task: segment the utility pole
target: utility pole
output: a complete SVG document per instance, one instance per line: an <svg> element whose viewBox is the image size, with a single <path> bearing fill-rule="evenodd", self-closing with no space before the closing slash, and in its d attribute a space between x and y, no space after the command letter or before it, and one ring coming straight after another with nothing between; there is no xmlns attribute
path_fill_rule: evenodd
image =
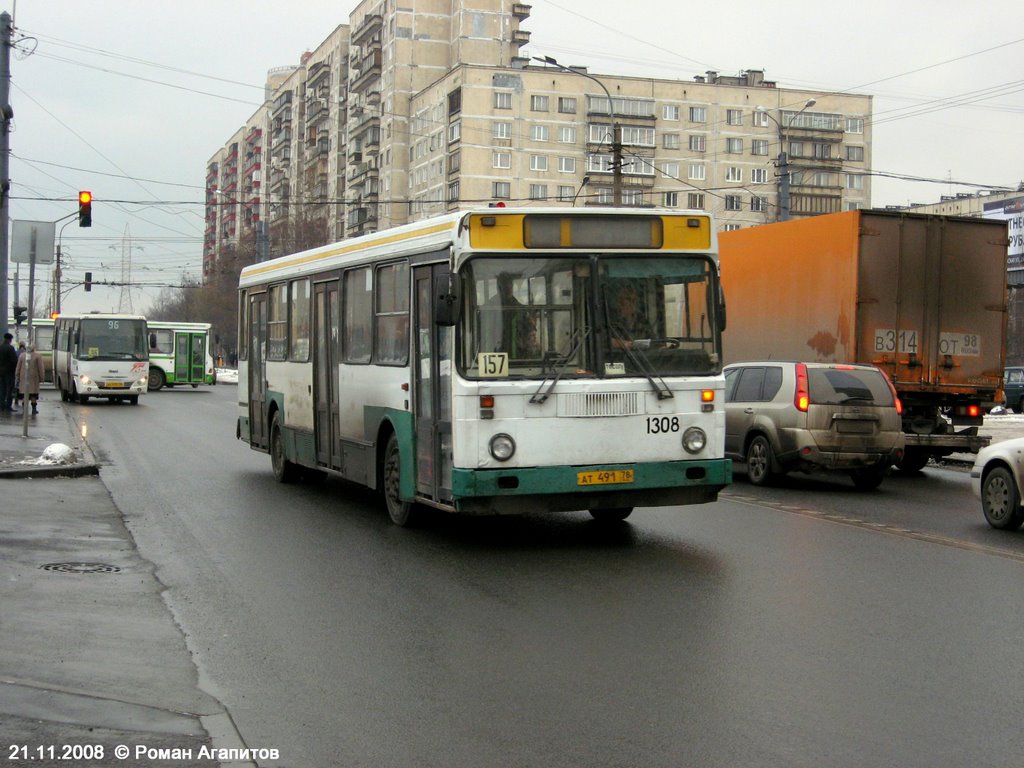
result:
<svg viewBox="0 0 1024 768"><path fill-rule="evenodd" d="M0 331L7 332L7 325L10 309L8 295L9 229L9 194L10 186L9 167L10 145L10 126L14 111L9 104L10 92L10 55L13 33L13 23L11 15L5 11L0 16L0 86Z"/></svg>
<svg viewBox="0 0 1024 768"><path fill-rule="evenodd" d="M805 103L800 110L793 114L784 126L782 121L775 118L760 106L755 107L755 112L763 113L766 117L776 124L778 131L780 149L777 157L778 183L778 221L786 221L790 219L791 205L791 178L788 160L788 154L785 150L786 129L791 128L797 117L805 110L816 104L816 99L810 98Z"/></svg>
<svg viewBox="0 0 1024 768"><path fill-rule="evenodd" d="M562 65L549 55L542 57L532 57L537 61L553 66L565 72L588 78L599 85L605 93L608 102L609 118L612 124L612 137L611 148L613 156L613 204L616 208L622 205L622 169L623 165L622 148L622 138L621 127L615 117L615 113L611 95L608 89L601 80L585 72Z"/></svg>

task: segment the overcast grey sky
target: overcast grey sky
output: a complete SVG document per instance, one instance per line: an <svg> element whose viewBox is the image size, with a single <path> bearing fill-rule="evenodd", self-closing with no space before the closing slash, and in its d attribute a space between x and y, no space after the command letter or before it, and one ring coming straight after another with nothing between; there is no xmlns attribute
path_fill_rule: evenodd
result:
<svg viewBox="0 0 1024 768"><path fill-rule="evenodd" d="M120 280L125 256L131 254L132 280L147 284L132 291L132 308L143 311L164 285L200 273L203 226L205 162L260 105L267 69L296 63L302 52L316 47L356 6L355 0L178 0L172 3L128 0L1 0L0 7L15 15L16 37L24 37L12 58L11 219L54 221L75 211L77 190L90 188L96 197L91 230L70 223L63 231L67 281L80 280L87 269L99 280ZM524 54L553 56L564 64L585 64L594 73L640 75L687 80L711 68L725 74L760 68L781 87L820 92L849 91L874 95L874 162L873 205L936 201L942 195L1001 186L1015 188L1024 178L1024 6L1020 0L902 2L863 0L855 4L786 0L711 4L676 0L532 0L532 15L523 25L533 36ZM84 291L75 288L64 300L65 310L117 309L123 299L121 289Z"/></svg>

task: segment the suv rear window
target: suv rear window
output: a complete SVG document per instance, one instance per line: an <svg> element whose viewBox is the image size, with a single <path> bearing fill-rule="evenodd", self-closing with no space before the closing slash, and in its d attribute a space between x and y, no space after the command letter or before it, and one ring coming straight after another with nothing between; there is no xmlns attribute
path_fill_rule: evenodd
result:
<svg viewBox="0 0 1024 768"><path fill-rule="evenodd" d="M857 369L813 368L808 367L809 391L811 402L817 404L837 405L852 402L881 406L890 406L894 404L892 393L882 374L878 371Z"/></svg>

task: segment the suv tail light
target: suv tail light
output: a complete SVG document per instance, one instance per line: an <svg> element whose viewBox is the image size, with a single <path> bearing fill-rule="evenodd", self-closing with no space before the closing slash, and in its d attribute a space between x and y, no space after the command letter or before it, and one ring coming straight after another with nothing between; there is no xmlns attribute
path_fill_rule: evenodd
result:
<svg viewBox="0 0 1024 768"><path fill-rule="evenodd" d="M896 410L898 415L902 415L902 404L892 381L888 374L883 369L879 368L892 394Z"/></svg>
<svg viewBox="0 0 1024 768"><path fill-rule="evenodd" d="M808 377L806 365L802 363L797 363L796 368L796 388L794 398L794 403L797 410L803 412L807 412L810 404Z"/></svg>

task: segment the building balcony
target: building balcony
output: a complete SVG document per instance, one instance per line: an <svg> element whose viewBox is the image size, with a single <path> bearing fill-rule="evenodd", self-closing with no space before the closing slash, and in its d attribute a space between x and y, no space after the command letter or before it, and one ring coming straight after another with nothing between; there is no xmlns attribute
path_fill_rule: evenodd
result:
<svg viewBox="0 0 1024 768"><path fill-rule="evenodd" d="M525 45L529 43L531 34L530 31L518 29L513 31L512 36L512 43L515 45Z"/></svg>
<svg viewBox="0 0 1024 768"><path fill-rule="evenodd" d="M532 6L528 4L518 3L514 3L512 7L512 12L513 16L520 20L524 20L531 15Z"/></svg>
<svg viewBox="0 0 1024 768"><path fill-rule="evenodd" d="M375 34L379 35L383 26L383 17L379 14L373 14L365 16L361 24L354 30L350 33L350 45L362 45Z"/></svg>

